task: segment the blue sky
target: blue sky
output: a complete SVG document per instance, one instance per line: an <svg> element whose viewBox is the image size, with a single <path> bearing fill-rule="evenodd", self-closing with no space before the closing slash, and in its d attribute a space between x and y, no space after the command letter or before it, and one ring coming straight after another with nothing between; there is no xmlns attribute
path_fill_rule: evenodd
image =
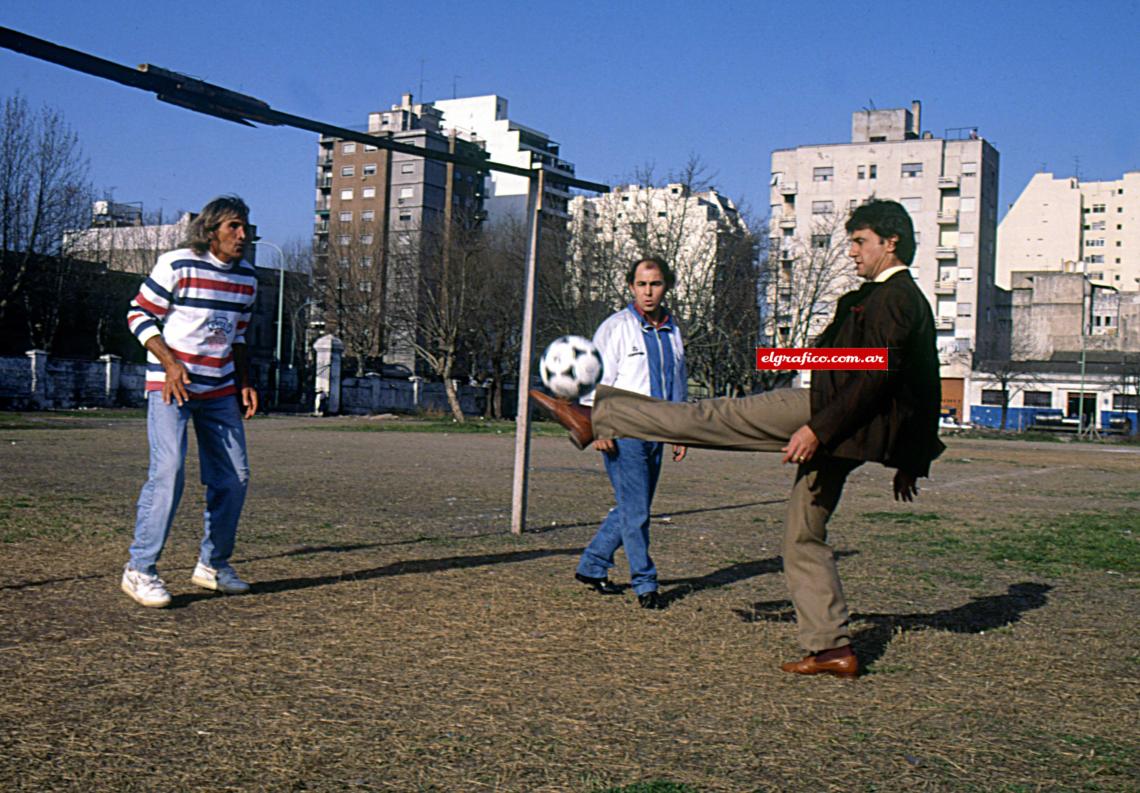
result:
<svg viewBox="0 0 1140 793"><path fill-rule="evenodd" d="M702 157L722 192L764 215L772 149L849 140L851 112L864 107L901 107L923 101L923 127L940 136L946 128L974 126L1001 152L1000 206L1004 209L1041 167L1060 174L1107 180L1140 168L1140 2L678 2L544 2L337 2L72 2L36 0L5 5L0 24L126 65L147 62L252 94L281 110L345 126L363 126L369 111L386 108L408 90L426 100L493 93L509 98L511 118L551 134L584 179L618 184L646 163L662 173L681 167L692 153ZM311 233L316 145L312 133L276 128L249 129L160 103L150 95L4 50L0 52L0 96L21 92L33 104L60 108L82 139L96 185L121 201L141 201L148 210L196 209L216 193L237 191L250 203L262 237L280 244Z"/></svg>

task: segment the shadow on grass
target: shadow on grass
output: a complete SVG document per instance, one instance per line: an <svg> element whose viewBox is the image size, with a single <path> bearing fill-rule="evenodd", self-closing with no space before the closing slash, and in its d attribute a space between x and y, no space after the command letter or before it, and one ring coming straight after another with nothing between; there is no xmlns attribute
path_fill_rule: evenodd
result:
<svg viewBox="0 0 1140 793"><path fill-rule="evenodd" d="M674 587L663 593L662 598L667 606L697 592L724 586L759 575L782 573L782 556L774 556L766 559L737 563L700 577L663 580L660 585ZM858 554L858 551L841 551L834 553L837 559Z"/></svg>
<svg viewBox="0 0 1140 793"><path fill-rule="evenodd" d="M659 521L663 518L707 513L749 508L750 507L782 504L786 502L786 497L768 500L690 509L669 511L652 514L651 518ZM598 518L580 522L531 528L529 527L524 531L528 534L539 534L568 529L598 526L605 517L605 513Z"/></svg>
<svg viewBox="0 0 1140 793"><path fill-rule="evenodd" d="M307 589L315 587L401 575L428 573L492 565L522 562L553 556L577 555L581 549L573 548L543 549L502 553L393 562L387 565L331 575L291 578L257 582L251 584L250 595L260 595ZM200 599L215 597L213 592L176 595L172 599L171 608L184 607Z"/></svg>
<svg viewBox="0 0 1140 793"><path fill-rule="evenodd" d="M958 607L927 613L896 614L858 613L851 615L852 622L870 622L870 626L853 635L852 642L862 666L870 665L882 657L896 631L939 630L960 634L976 634L1015 624L1028 611L1044 607L1047 603L1047 593L1053 588L1049 585L1033 582L1024 582L1008 586L1007 594L978 597ZM795 616L791 602L787 600L756 602L751 610L735 609L735 613L745 622L795 622Z"/></svg>

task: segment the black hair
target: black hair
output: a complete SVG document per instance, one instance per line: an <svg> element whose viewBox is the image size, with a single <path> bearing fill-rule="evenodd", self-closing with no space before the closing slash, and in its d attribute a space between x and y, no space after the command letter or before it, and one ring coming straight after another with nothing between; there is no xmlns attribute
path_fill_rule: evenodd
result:
<svg viewBox="0 0 1140 793"><path fill-rule="evenodd" d="M873 199L853 210L845 225L848 234L858 230L869 229L885 240L891 237L896 237L895 255L904 264L909 266L913 262L916 247L912 220L904 207L896 201Z"/></svg>

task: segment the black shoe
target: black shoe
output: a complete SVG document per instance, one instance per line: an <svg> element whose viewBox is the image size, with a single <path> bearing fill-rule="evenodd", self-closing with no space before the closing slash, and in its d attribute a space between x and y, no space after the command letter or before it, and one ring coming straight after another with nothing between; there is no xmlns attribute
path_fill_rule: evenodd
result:
<svg viewBox="0 0 1140 793"><path fill-rule="evenodd" d="M653 610L663 610L667 608L667 602L656 589L642 594L638 596L638 601L641 608Z"/></svg>
<svg viewBox="0 0 1140 793"><path fill-rule="evenodd" d="M597 578L586 576L580 573L575 573L575 579L589 586L595 591L604 595L617 595L622 593L622 588L610 581L607 577Z"/></svg>

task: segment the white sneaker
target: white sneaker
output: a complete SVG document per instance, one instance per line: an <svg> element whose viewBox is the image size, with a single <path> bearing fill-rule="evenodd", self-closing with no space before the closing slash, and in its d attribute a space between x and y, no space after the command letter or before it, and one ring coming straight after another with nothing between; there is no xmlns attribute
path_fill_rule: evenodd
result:
<svg viewBox="0 0 1140 793"><path fill-rule="evenodd" d="M121 583L122 590L142 606L153 608L164 608L170 604L171 598L161 578L156 574L148 574L125 567Z"/></svg>
<svg viewBox="0 0 1140 793"><path fill-rule="evenodd" d="M244 582L237 574L232 567L228 566L214 569L199 561L194 570L191 579L192 583L203 588L220 592L224 594L242 594L248 592L250 588L248 583Z"/></svg>

